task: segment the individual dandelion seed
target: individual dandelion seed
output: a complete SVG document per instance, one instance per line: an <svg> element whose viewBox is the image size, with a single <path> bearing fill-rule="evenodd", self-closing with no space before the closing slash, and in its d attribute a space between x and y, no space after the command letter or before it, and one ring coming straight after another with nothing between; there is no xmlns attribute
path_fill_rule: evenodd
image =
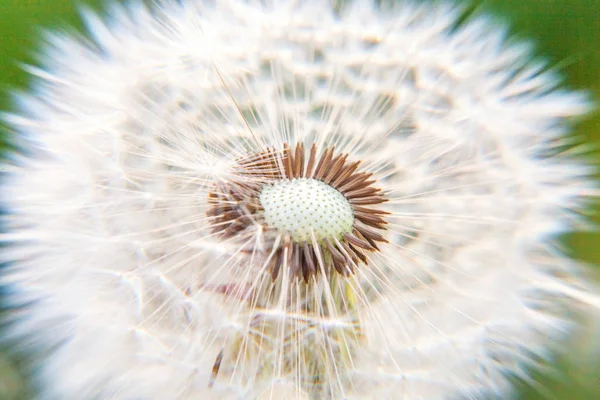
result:
<svg viewBox="0 0 600 400"><path fill-rule="evenodd" d="M483 16L466 17L459 8L447 3L378 2L164 0L149 8L138 2L111 6L104 23L91 12L84 13L91 38L83 41L64 34L50 34L43 67L27 67L36 79L29 93L21 95L17 111L4 117L16 132L0 190L4 210L3 282L12 306L10 337L40 355L33 371L41 399L426 399L511 397L510 376L534 382L527 373L529 367L544 367L576 324L573 314L598 308L596 284L586 280L579 265L560 253L553 242L556 235L577 227L594 191L590 169L565 138L571 120L590 110L586 95L558 89L559 79L545 66L533 63L529 46L507 42L503 32Z"/></svg>

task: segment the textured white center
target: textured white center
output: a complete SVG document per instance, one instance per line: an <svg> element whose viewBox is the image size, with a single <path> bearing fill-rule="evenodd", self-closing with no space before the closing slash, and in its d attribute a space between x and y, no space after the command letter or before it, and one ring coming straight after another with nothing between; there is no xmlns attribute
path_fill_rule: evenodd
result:
<svg viewBox="0 0 600 400"><path fill-rule="evenodd" d="M282 180L270 185L265 185L260 194L260 201L264 209L264 215L267 224L282 233L289 233L295 242L311 242L311 229L317 241L327 238L340 238L342 234L351 232L354 219L352 207L346 198L336 189L318 180L307 178L299 178L291 180Z"/></svg>

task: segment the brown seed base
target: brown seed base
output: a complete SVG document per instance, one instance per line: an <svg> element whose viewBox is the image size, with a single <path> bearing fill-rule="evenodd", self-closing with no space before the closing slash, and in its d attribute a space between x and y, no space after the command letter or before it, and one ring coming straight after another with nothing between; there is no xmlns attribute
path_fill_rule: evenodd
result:
<svg viewBox="0 0 600 400"><path fill-rule="evenodd" d="M287 144L279 151L269 149L264 152L251 154L236 161L236 181L217 182L213 191L209 193L209 209L207 213L210 219L213 233L224 239L233 238L253 224L262 222L263 209L258 198L263 186L280 180L302 178L310 178L318 180L334 188L344 195L352 207L354 218L353 230L349 233L343 234L341 238L327 238L318 243L314 241L299 243L293 242L289 234L283 234L277 249L269 249L274 255L268 263L273 281L279 276L282 265L290 269L290 276L301 277L307 282L321 271L327 273L331 268L344 276L351 275L360 264L368 264L367 253L379 251L377 242L387 243L382 233L386 230L387 221L383 218L388 212L371 208L387 201L381 189L371 186L377 181L370 179L373 173L357 172L361 161L347 162L347 154L334 155L334 148L327 148L318 158L315 143L306 155L304 144L300 143L291 149Z"/></svg>

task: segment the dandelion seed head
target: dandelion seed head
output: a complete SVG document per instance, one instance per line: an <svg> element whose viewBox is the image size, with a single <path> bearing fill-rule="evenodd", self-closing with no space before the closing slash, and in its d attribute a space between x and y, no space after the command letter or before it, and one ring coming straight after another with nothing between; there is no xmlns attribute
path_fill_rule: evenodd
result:
<svg viewBox="0 0 600 400"><path fill-rule="evenodd" d="M53 33L41 67L28 67L36 83L6 120L17 134L11 139L18 149L6 163L0 199L5 209L2 260L9 264L2 277L14 309L11 335L41 352L35 375L43 399L383 399L506 398L511 392L508 376L529 380L528 368L542 365L575 326L571 313L598 306L597 291L578 265L552 244L556 236L586 221L581 215L595 192L590 177L592 172L566 138L571 121L590 110L586 95L559 89L560 80L545 66L531 62L531 47L507 40L505 31L479 15L462 19L461 9L448 3L350 1L340 5L316 1L164 1L149 9L140 2L111 6L104 19L86 11L89 40Z"/></svg>

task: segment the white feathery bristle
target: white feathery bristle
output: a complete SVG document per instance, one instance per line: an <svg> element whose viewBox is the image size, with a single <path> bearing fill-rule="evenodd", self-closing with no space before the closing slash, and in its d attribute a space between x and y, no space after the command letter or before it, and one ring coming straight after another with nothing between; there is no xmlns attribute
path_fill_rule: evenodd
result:
<svg viewBox="0 0 600 400"><path fill-rule="evenodd" d="M3 210L2 280L12 310L9 337L39 356L32 368L41 399L189 400L196 399L395 399L506 398L511 395L510 375L528 380L530 368L547 362L575 326L574 313L598 308L598 290L579 265L555 248L556 236L584 224L583 212L595 195L591 166L569 149L569 125L591 109L586 95L561 89L556 75L532 60L531 47L506 38L505 30L481 15L464 18L459 8L447 2L422 2L250 0L164 0L149 8L140 0L111 6L103 19L85 11L90 40L52 34L41 66L28 68L35 82L13 113L4 117L16 134L9 139L17 148L4 163L0 199ZM356 178L339 177L345 192L317 177L265 180L241 159L270 165L265 157L297 144L359 163ZM385 202L370 198L362 178L385 195ZM298 267L315 266L303 279L298 279ZM349 267L337 274L330 265ZM335 175L337 166L322 174Z"/></svg>

